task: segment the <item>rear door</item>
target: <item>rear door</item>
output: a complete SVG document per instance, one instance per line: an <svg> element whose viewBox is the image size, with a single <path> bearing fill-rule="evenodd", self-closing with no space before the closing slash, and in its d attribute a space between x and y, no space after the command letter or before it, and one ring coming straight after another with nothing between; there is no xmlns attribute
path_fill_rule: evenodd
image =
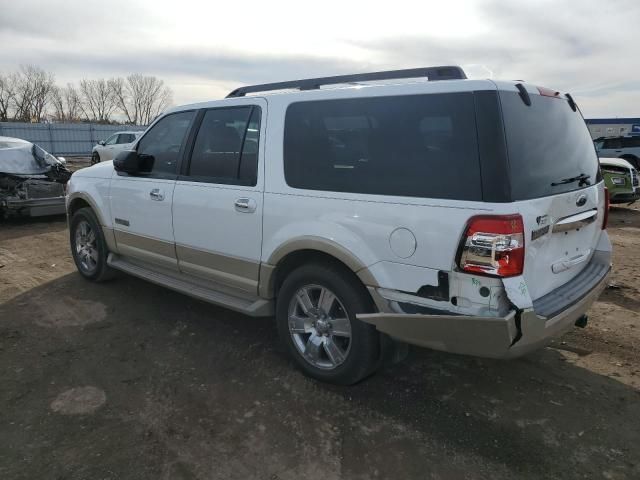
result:
<svg viewBox="0 0 640 480"><path fill-rule="evenodd" d="M526 105L517 92L500 92L508 155L511 196L515 210L523 215L526 251L524 274L531 298L535 300L572 279L587 265L600 238L604 213L604 186L600 176L598 161L590 134L579 110L574 112L565 98L558 96L545 96L530 88L531 106Z"/></svg>
<svg viewBox="0 0 640 480"><path fill-rule="evenodd" d="M135 176L120 172L112 177L110 195L112 217L119 254L177 270L177 266L172 219L172 204L179 162L184 152L186 137L195 116L195 111L185 111L167 115L156 122L138 143L137 148L138 154L147 156L151 168L148 172Z"/></svg>
<svg viewBox="0 0 640 480"><path fill-rule="evenodd" d="M243 101L237 106L208 109L201 114L201 122L193 143L190 158L176 184L173 205L173 221L179 267L182 272L237 288L253 294L257 293L258 277L262 238L263 183L262 165L266 103L263 99L253 98L250 103Z"/></svg>

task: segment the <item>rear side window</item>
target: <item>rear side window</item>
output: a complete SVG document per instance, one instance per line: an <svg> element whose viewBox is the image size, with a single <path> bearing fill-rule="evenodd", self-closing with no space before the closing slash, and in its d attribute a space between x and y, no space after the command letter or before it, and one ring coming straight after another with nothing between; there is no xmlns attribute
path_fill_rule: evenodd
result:
<svg viewBox="0 0 640 480"><path fill-rule="evenodd" d="M293 103L288 107L285 120L284 153L285 178L289 186L302 189L447 199L478 200L482 198L473 93L460 93L331 100Z"/></svg>
<svg viewBox="0 0 640 480"><path fill-rule="evenodd" d="M629 148L640 147L640 137L624 137L622 140L622 144L623 148Z"/></svg>
<svg viewBox="0 0 640 480"><path fill-rule="evenodd" d="M135 137L133 134L120 134L118 140L117 144L125 144L130 143L134 141Z"/></svg>
<svg viewBox="0 0 640 480"><path fill-rule="evenodd" d="M255 106L209 109L205 114L197 134L190 161L189 176L216 183L237 184L255 186L257 178L257 166L260 120L260 108Z"/></svg>
<svg viewBox="0 0 640 480"><path fill-rule="evenodd" d="M511 184L511 196L514 201L523 200L558 194L587 187L600 181L598 160L590 133L579 111L574 112L566 100L538 95L531 95L531 105L527 106L517 93L500 91L500 97L504 120Z"/></svg>

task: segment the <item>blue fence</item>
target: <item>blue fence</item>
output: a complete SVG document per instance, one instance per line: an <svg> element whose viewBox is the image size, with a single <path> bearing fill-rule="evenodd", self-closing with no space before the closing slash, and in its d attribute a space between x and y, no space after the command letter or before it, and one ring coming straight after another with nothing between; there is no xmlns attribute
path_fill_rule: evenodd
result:
<svg viewBox="0 0 640 480"><path fill-rule="evenodd" d="M0 122L0 136L20 138L37 144L50 153L57 155L78 156L91 154L92 147L100 140L104 140L117 131L142 131L147 127L141 126L108 125L85 123L28 123Z"/></svg>

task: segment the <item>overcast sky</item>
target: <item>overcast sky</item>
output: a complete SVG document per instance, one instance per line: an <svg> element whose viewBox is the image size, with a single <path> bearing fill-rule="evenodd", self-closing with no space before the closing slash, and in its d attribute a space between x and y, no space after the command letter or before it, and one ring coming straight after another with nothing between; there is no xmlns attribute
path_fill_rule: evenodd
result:
<svg viewBox="0 0 640 480"><path fill-rule="evenodd" d="M640 0L483 0L362 2L349 0L312 2L264 0L260 1L122 0L0 0L0 72L7 73L22 64L36 64L54 73L59 85L85 78L120 76L135 72L159 76L173 89L175 104L220 98L239 85L336 74L448 64L462 65L470 78L519 79L573 93L587 117L612 116L640 116Z"/></svg>

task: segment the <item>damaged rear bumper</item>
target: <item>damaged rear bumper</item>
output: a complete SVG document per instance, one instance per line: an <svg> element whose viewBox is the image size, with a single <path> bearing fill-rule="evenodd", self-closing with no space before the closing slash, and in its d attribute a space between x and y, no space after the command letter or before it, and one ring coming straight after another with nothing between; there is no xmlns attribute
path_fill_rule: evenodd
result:
<svg viewBox="0 0 640 480"><path fill-rule="evenodd" d="M447 352L493 358L515 358L546 346L554 338L570 330L592 305L606 286L611 267L611 251L597 250L586 268L567 284L535 301L531 308L513 310L503 317L489 317L458 315L434 315L389 313L359 314L357 318L376 327L380 331L400 341L419 346Z"/></svg>

